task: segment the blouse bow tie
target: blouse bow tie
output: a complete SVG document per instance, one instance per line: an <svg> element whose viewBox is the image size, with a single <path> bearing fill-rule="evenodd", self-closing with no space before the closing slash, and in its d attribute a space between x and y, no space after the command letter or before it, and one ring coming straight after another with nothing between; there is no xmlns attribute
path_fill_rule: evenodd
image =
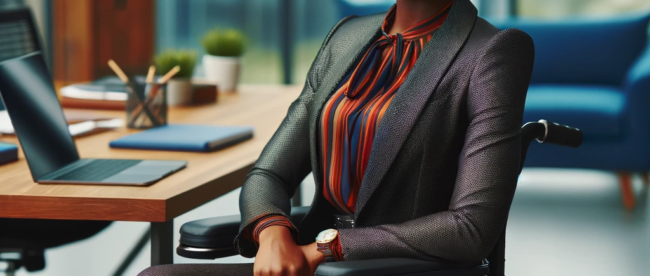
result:
<svg viewBox="0 0 650 276"><path fill-rule="evenodd" d="M374 42L360 61L355 69L348 78L348 89L344 94L349 98L354 99L364 91L377 91L377 89L383 89L397 82L396 79L405 77L405 73L414 65L415 61L427 42L431 39L433 32L441 26L446 18L451 5L451 2L448 6L435 15L402 32L391 35L386 34L395 18L395 6L388 12L387 17L381 29L383 34L378 40Z"/></svg>
<svg viewBox="0 0 650 276"><path fill-rule="evenodd" d="M383 36L374 43L367 52L349 78L349 84L348 89L344 94L349 98L356 98L361 92L370 89L384 88L388 84L393 83L395 78L398 74L400 67L403 69L405 66L396 66L401 64L404 56L413 54L412 50L406 53L403 51L404 43L404 39L402 34L389 35L383 32ZM385 49L390 49L386 59L381 58ZM369 76L376 76L373 82L369 81Z"/></svg>

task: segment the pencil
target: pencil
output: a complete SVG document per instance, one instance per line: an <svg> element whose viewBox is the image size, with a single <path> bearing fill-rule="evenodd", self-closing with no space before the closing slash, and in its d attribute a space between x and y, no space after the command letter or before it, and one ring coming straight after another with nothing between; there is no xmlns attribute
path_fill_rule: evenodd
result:
<svg viewBox="0 0 650 276"><path fill-rule="evenodd" d="M156 68L154 65L151 65L149 68L149 70L146 79L146 83L149 84L153 83L154 81L154 79Z"/></svg>
<svg viewBox="0 0 650 276"><path fill-rule="evenodd" d="M174 67L159 80L160 84L165 83L180 71L180 65L179 67L178 65Z"/></svg>
<svg viewBox="0 0 650 276"><path fill-rule="evenodd" d="M122 82L127 83L128 83L128 78L124 72L121 69L115 62L115 61L111 59L111 60L107 61L109 66L120 79Z"/></svg>

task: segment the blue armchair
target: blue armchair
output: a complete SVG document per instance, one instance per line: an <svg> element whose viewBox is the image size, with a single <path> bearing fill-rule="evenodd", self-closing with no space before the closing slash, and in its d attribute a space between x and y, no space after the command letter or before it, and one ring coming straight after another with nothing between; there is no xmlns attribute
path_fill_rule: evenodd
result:
<svg viewBox="0 0 650 276"><path fill-rule="evenodd" d="M531 145L530 156L525 162L525 167L551 167L596 169L618 172L624 205L629 210L634 208L635 198L631 184L630 173L641 172L646 186L650 169L650 48L648 44L648 28L649 14L604 19L573 19L562 21L535 21L523 19L511 19L503 21L490 21L499 28L518 28L528 33L534 39L536 54L534 68L526 103L524 121L540 118L560 122L580 128L584 134L584 144L578 149L567 149L552 145L547 146Z"/></svg>

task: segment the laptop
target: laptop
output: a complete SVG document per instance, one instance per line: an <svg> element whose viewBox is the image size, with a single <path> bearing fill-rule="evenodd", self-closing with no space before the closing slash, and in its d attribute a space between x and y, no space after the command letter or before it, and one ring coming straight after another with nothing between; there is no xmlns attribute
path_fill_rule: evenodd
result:
<svg viewBox="0 0 650 276"><path fill-rule="evenodd" d="M71 135L48 71L40 51L23 56L0 62L0 96L8 113L35 182L45 184L57 184L61 183L72 184L130 185L143 186L149 185L185 167L188 162L177 160L144 160L122 159L81 159Z"/></svg>

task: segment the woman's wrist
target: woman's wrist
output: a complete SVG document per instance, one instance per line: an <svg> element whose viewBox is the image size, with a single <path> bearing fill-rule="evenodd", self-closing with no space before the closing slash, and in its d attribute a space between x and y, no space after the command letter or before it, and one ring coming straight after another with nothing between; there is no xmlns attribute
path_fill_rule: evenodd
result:
<svg viewBox="0 0 650 276"><path fill-rule="evenodd" d="M325 261L325 259L323 253L318 251L317 243L313 241L313 243L307 245L301 246L301 247L306 258L310 265L315 268L316 267Z"/></svg>
<svg viewBox="0 0 650 276"><path fill-rule="evenodd" d="M294 243L293 238L291 232L287 227L283 226L270 226L265 228L260 232L259 237L259 241L260 245L266 242L276 241L280 240L287 241Z"/></svg>

